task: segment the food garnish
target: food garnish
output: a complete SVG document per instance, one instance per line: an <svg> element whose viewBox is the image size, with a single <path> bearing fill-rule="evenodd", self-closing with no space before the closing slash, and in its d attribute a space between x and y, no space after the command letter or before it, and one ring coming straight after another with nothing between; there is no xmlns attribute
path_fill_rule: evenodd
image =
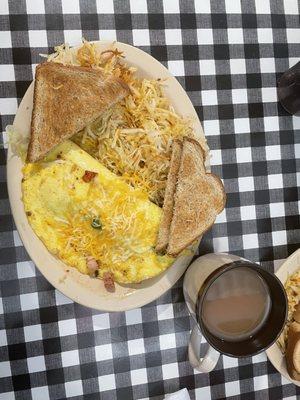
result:
<svg viewBox="0 0 300 400"><path fill-rule="evenodd" d="M99 218L94 218L92 221L91 226L95 229L102 230L102 224Z"/></svg>

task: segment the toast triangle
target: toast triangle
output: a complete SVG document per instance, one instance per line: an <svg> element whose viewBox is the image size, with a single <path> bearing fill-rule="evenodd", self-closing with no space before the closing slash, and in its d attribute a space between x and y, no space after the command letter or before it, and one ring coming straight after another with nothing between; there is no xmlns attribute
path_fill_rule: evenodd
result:
<svg viewBox="0 0 300 400"><path fill-rule="evenodd" d="M170 228L170 232L167 253L172 256L176 256L184 249L191 244L213 225L216 217L223 209L225 205L226 197L223 185L221 181L216 175L206 172L205 165L205 153L198 141L191 138L184 138L182 152L181 161L178 176L174 202L173 216Z"/></svg>
<svg viewBox="0 0 300 400"><path fill-rule="evenodd" d="M68 66L58 63L48 62L37 65L35 79L33 108L31 126L31 136L27 156L27 162L36 162L42 158L57 145L63 141L69 138L100 116L108 108L119 101L129 93L128 86L121 80L113 76L104 75L101 71L91 68L75 66Z"/></svg>

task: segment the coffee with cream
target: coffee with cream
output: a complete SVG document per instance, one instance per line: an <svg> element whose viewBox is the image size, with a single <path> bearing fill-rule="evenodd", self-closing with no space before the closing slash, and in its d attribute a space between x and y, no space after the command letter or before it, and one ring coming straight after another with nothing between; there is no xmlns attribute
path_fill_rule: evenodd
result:
<svg viewBox="0 0 300 400"><path fill-rule="evenodd" d="M256 271L252 271L250 267L236 267L225 272L218 277L211 285L208 289L203 300L201 311L201 316L203 323L208 331L217 338L227 341L241 341L253 337L261 328L267 320L271 307L271 302L269 290L262 277Z"/></svg>

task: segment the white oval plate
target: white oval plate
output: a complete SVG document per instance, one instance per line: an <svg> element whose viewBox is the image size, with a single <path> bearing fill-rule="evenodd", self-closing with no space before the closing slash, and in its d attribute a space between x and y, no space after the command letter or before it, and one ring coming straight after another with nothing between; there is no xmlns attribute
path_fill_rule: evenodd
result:
<svg viewBox="0 0 300 400"><path fill-rule="evenodd" d="M8 192L13 216L20 236L29 255L43 275L52 285L74 301L89 307L104 311L122 311L140 307L155 300L172 287L185 271L192 258L192 254L179 257L170 268L163 273L156 277L135 285L116 285L116 293L108 293L105 289L101 280L91 278L78 272L75 268L69 268L49 252L32 230L25 214L21 196L22 162L20 158L13 156L10 147L8 151L7 172ZM191 101L179 83L164 66L148 54L134 47L120 42L101 41L95 43L101 51L109 48L116 47L125 53L125 60L129 65L137 67L140 75L144 77L166 79L165 93L177 112L184 116L192 118L194 131L199 140L206 146L206 142L201 125ZM29 87L20 105L14 120L14 128L23 135L30 135L30 127L33 97L33 82ZM65 269L71 270L68 274Z"/></svg>
<svg viewBox="0 0 300 400"><path fill-rule="evenodd" d="M287 379L296 385L300 387L300 381L296 381L290 378L287 370L286 365L285 357L280 350L279 346L275 342L266 352L267 356L275 368ZM300 249L299 249L291 255L279 268L276 273L277 276L284 285L289 276L295 272L300 269Z"/></svg>

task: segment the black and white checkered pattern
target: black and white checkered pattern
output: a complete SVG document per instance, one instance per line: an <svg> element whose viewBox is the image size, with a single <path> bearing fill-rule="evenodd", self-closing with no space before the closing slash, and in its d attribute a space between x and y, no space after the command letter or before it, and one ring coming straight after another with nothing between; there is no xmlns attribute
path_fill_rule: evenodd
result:
<svg viewBox="0 0 300 400"><path fill-rule="evenodd" d="M82 36L89 40L114 39L138 46L166 65L187 91L201 119L212 153L212 170L223 178L228 198L226 210L220 215L213 229L203 239L199 252L222 251L237 254L258 262L270 270L300 246L299 191L300 119L287 114L277 102L276 81L280 75L300 58L300 30L298 0L198 0L194 2L190 0L121 0L117 1L107 0L0 0L0 106L2 131L12 122L18 105L32 79L35 65L41 61L39 53L50 53L55 45L66 41L78 45ZM0 157L0 400L17 399L137 399L148 398L161 399L165 393L187 387L193 399L296 399L300 390L280 376L266 359L264 354L246 359L221 358L215 370L209 374L200 374L192 370L187 360L187 346L190 324L182 293L181 282L158 300L140 309L116 314L99 313L76 304L55 290L35 268L22 246L13 222L7 196L5 168L5 150L1 149Z"/></svg>

